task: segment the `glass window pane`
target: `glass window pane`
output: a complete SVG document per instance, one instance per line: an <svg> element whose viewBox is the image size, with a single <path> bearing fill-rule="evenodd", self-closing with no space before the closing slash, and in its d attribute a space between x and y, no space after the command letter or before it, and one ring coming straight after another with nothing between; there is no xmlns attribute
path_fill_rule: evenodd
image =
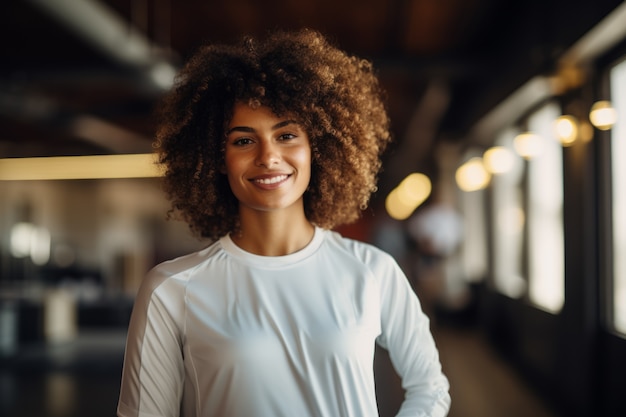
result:
<svg viewBox="0 0 626 417"><path fill-rule="evenodd" d="M554 133L554 122L560 114L560 108L553 103L545 106L531 116L529 120L529 129L542 138L542 150L540 155L530 160L528 166L528 262L529 298L533 304L550 312L556 313L560 311L564 302L564 255L563 206L563 173L562 148Z"/></svg>
<svg viewBox="0 0 626 417"><path fill-rule="evenodd" d="M459 198L462 206L463 226L463 234L464 238L461 243L461 259L464 276L468 282L479 282L484 279L488 269L488 257L486 232L487 228L485 218L484 191L480 190L472 192L461 192Z"/></svg>
<svg viewBox="0 0 626 417"><path fill-rule="evenodd" d="M618 113L618 120L611 132L612 178L612 212L613 234L613 313L615 329L620 332L626 334L626 195L626 164L623 163L626 156L626 60L611 70L611 93L613 104Z"/></svg>
<svg viewBox="0 0 626 417"><path fill-rule="evenodd" d="M505 147L510 150L512 155L516 156L511 170L495 175L492 180L493 244L494 287L498 292L513 298L523 297L527 289L526 281L523 276L522 267L524 232L524 221L523 198L521 185L523 177L524 166L523 161L515 152L512 141L518 132L512 129L503 132L496 140L496 145Z"/></svg>

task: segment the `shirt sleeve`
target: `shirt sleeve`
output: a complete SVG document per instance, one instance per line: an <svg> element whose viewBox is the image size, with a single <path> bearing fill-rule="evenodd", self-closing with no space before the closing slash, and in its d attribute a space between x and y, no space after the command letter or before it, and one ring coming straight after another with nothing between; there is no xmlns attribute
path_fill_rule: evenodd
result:
<svg viewBox="0 0 626 417"><path fill-rule="evenodd" d="M376 275L380 278L381 294L381 334L377 340L380 345L388 350L391 361L402 381L402 385L406 392L404 400L399 410L398 417L433 417L446 416L450 406L449 383L442 370L438 352L430 328L430 321L423 311L419 301L402 270L390 256L383 254L376 264Z"/></svg>
<svg viewBox="0 0 626 417"><path fill-rule="evenodd" d="M159 272L152 270L142 284L137 295L129 324L118 408L118 417L177 417L180 413L184 374L182 347L182 332L180 328L184 296L181 292L181 284Z"/></svg>

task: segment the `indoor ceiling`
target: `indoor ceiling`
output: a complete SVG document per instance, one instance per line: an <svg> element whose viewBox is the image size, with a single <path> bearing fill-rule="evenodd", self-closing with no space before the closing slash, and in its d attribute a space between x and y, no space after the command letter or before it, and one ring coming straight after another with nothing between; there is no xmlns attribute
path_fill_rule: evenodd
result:
<svg viewBox="0 0 626 417"><path fill-rule="evenodd" d="M387 173L390 182L413 170L434 171L433 145L443 140L461 144L472 125L487 111L535 74L552 71L556 57L622 1L529 0L512 2L491 0L148 0L24 0L3 2L0 8L3 23L0 28L0 157L149 152L153 133L153 106L179 64L203 41L232 41L244 34L260 35L272 28L288 29L308 27L322 31L341 48L373 60L388 95L388 106L396 139L395 152L405 156Z"/></svg>

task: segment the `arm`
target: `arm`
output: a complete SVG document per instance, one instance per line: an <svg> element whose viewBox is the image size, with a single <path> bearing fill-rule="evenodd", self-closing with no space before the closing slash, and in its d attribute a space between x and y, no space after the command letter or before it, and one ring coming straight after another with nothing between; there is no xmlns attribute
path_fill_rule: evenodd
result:
<svg viewBox="0 0 626 417"><path fill-rule="evenodd" d="M449 383L442 371L437 349L431 333L429 320L422 310L419 301L404 274L392 258L383 256L377 263L376 273L380 280L381 294L381 320L382 332L378 339L378 343L389 351L391 362L402 380L402 386L406 391L405 398L397 417L413 416L428 417L446 416L450 406Z"/></svg>
<svg viewBox="0 0 626 417"><path fill-rule="evenodd" d="M184 296L181 292L181 285L173 279L167 280L165 275L152 271L145 279L138 293L129 325L118 409L118 417L174 417L179 415L182 393L184 374L181 335L179 326Z"/></svg>

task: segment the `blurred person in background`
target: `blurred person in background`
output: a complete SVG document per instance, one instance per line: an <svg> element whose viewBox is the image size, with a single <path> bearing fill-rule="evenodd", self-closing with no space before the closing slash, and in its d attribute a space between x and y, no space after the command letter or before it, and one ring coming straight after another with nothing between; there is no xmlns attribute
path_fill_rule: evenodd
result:
<svg viewBox="0 0 626 417"><path fill-rule="evenodd" d="M331 229L357 220L376 187L381 155L390 140L388 117L371 63L340 51L314 30L275 32L261 40L247 38L234 45L205 45L187 62L161 107L156 144L164 175L164 188L172 204L172 214L183 218L197 235L214 241L206 249L160 264L149 273L138 292L129 328L117 416L251 417L378 416L373 364L376 343L388 350L406 393L399 416L446 416L450 403L448 382L442 371L428 319L401 269L390 255L368 244L345 238Z"/></svg>

